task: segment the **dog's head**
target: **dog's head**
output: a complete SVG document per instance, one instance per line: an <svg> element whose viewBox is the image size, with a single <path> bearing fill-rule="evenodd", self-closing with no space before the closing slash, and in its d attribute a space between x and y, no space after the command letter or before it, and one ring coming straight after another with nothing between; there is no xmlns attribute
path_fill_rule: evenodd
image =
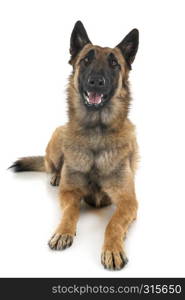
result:
<svg viewBox="0 0 185 300"><path fill-rule="evenodd" d="M133 29L115 48L102 47L93 45L90 40L82 23L79 20L75 25L71 35L70 46L70 52L71 56L70 63L73 67L73 76L75 88L80 96L80 100L87 111L102 111L114 97L119 95L127 85L128 74L137 52L139 39L139 33L137 29Z"/></svg>

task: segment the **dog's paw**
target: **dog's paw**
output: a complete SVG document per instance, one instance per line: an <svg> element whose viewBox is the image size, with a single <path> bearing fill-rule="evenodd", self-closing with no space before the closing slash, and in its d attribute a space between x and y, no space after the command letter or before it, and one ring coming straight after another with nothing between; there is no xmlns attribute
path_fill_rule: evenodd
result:
<svg viewBox="0 0 185 300"><path fill-rule="evenodd" d="M50 182L51 185L54 186L59 186L60 180L60 175L56 174L54 174L51 179Z"/></svg>
<svg viewBox="0 0 185 300"><path fill-rule="evenodd" d="M104 267L105 268L109 270L120 270L127 264L128 260L124 252L114 251L105 250L104 252L103 250L101 257L101 261Z"/></svg>
<svg viewBox="0 0 185 300"><path fill-rule="evenodd" d="M55 233L52 237L48 243L48 244L50 248L50 249L55 250L62 250L67 248L71 246L73 242L73 236L69 234L65 234Z"/></svg>

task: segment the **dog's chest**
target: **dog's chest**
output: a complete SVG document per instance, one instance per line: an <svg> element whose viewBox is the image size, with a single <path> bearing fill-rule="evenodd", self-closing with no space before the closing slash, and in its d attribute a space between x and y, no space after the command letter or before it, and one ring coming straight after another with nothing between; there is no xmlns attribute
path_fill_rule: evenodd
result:
<svg viewBox="0 0 185 300"><path fill-rule="evenodd" d="M89 139L88 144L74 144L69 147L65 148L65 159L67 163L70 168L83 173L87 173L96 171L95 173L98 175L108 175L116 168L119 161L119 153L118 148L115 144L111 144L111 142L107 142L102 139ZM121 161L121 156L120 159Z"/></svg>

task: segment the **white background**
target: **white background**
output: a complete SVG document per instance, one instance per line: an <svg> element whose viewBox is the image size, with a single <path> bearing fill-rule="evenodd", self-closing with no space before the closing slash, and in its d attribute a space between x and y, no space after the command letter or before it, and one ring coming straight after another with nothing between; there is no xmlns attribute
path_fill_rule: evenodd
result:
<svg viewBox="0 0 185 300"><path fill-rule="evenodd" d="M17 276L102 277L185 276L185 243L184 239L185 221L185 133L185 23L183 1L135 1L81 0L41 1L37 0L27 1L7 1L0 1L0 150L0 266L0 276ZM49 176L43 173L31 173L13 174L5 169L20 156L44 154L46 145L54 128L67 121L65 88L72 67L68 65L69 55L69 40L74 24L78 19L82 20L92 41L96 44L114 47L132 29L136 27L140 32L140 47L130 75L133 98L130 119L136 124L141 160L136 179L136 185L139 208L138 219L131 227L126 240L126 251L130 262L121 272L112 272L104 270L100 262L100 257L104 231L113 211L111 207L99 210L86 207L82 208L77 235L71 248L62 252L54 252L48 249L47 243L60 219L59 202L57 198L57 188L49 186Z"/></svg>

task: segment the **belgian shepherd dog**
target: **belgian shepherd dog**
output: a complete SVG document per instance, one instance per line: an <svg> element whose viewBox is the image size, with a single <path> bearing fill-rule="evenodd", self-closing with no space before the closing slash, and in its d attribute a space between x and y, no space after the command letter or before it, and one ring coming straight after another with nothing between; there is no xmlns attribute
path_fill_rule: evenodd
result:
<svg viewBox="0 0 185 300"><path fill-rule="evenodd" d="M67 92L68 112L68 121L66 125L59 127L55 130L47 147L45 157L24 157L18 160L11 166L15 172L30 171L44 171L52 173L51 185L59 185L59 194L63 215L60 223L49 242L49 247L54 250L62 250L72 245L76 232L77 223L79 216L81 199L98 208L113 203L116 207L115 211L106 228L101 257L101 261L105 269L118 270L124 267L127 262L127 258L123 247L124 241L129 225L136 217L138 207L135 193L134 180L138 154L134 126L127 117L131 99L128 79L132 64L138 49L139 37L138 29L134 29L114 48L96 46L92 44L81 21L77 21L71 34L70 45L70 60L73 70L70 76Z"/></svg>

